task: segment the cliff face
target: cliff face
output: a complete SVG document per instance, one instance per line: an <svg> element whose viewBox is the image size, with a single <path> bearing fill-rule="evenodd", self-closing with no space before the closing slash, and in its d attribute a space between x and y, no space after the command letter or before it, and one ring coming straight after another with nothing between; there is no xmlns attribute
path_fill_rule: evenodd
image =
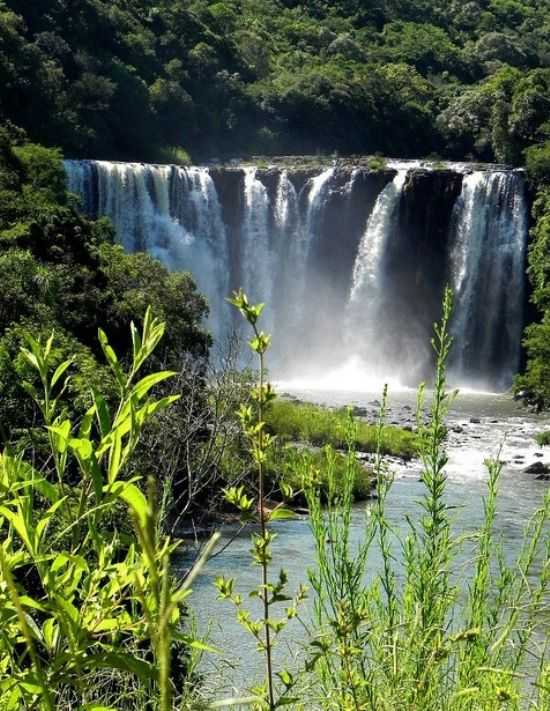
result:
<svg viewBox="0 0 550 711"><path fill-rule="evenodd" d="M309 163L178 168L173 166L74 161L66 163L70 187L82 196L83 207L92 214L112 217L120 241L128 250L148 249L173 269L190 269L211 302L211 329L220 337L236 324L224 301L232 289L244 287L251 299L267 303L263 326L275 335L274 368L283 374L309 369L321 373L339 366L351 356L376 377L389 373L410 384L428 376L431 368L430 330L440 314L441 297L446 283L456 292L455 335L457 343L456 371L458 380L505 388L519 360L525 286L524 265L527 234L527 203L522 173L494 166L449 165L445 168L395 161L374 172L364 161L317 165Z"/></svg>

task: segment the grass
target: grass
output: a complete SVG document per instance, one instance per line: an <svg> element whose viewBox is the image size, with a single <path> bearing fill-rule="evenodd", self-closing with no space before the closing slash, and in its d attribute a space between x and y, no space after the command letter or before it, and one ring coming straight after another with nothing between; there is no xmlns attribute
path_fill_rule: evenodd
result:
<svg viewBox="0 0 550 711"><path fill-rule="evenodd" d="M550 444L550 430L549 430L538 433L535 437L535 438L539 446L543 447L544 446L549 446Z"/></svg>
<svg viewBox="0 0 550 711"><path fill-rule="evenodd" d="M384 170L387 168L387 163L385 158L377 155L373 155L368 157L367 163L369 170L376 172Z"/></svg>
<svg viewBox="0 0 550 711"><path fill-rule="evenodd" d="M267 463L266 474L273 486L290 486L293 492L291 498L293 505L306 505L306 498L304 492L305 483L302 476L304 458L308 462L310 469L315 470L319 494L322 500L326 501L329 490L328 470L332 467L335 481L340 483L343 488L345 479L348 474L348 457L340 452L334 452L330 446L320 449L314 449L286 444L281 444L271 450ZM356 459L353 465L353 501L363 501L369 498L372 493L374 482L372 470Z"/></svg>
<svg viewBox="0 0 550 711"><path fill-rule="evenodd" d="M270 404L265 416L266 425L269 432L284 442L294 441L307 443L316 446L330 445L337 449L345 449L347 445L348 414L344 408L336 410L306 403L297 403L286 400L279 400ZM381 442L381 453L407 459L417 455L417 438L415 434L400 427L387 425L383 428ZM357 451L373 452L377 451L377 426L361 421L356 421L353 445Z"/></svg>

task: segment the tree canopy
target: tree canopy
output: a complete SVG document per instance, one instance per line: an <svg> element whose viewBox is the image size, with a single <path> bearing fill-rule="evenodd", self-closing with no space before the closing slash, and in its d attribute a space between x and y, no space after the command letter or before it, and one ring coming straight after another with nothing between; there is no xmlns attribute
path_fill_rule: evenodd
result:
<svg viewBox="0 0 550 711"><path fill-rule="evenodd" d="M0 0L0 117L24 128L33 140L61 147L71 157L159 160L177 153L169 148L186 149L195 159L241 153L334 151L418 155L434 153L449 157L521 162L523 149L548 139L550 48L550 0L377 0L367 3L356 0L219 0L42 0L30 3L19 0Z"/></svg>

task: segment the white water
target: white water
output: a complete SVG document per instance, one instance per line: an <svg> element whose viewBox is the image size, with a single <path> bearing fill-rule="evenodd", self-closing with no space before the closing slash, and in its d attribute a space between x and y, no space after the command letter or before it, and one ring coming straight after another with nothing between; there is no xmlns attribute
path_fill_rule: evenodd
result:
<svg viewBox="0 0 550 711"><path fill-rule="evenodd" d="M454 376L459 384L489 390L508 388L518 363L523 317L524 269L527 222L522 174L497 168L467 173L467 164L447 165L464 183L453 210L448 209L449 234L440 250L416 240L407 222L415 205L413 180L407 187L407 175L427 166L418 162L390 161L388 167L398 171L389 183L361 167L344 171L333 166L301 178L288 170L261 171L251 167L218 170L96 161L66 161L69 190L81 196L83 209L93 216L106 215L113 221L118 241L129 251L147 250L172 270L190 270L211 304L210 327L218 338L234 324L225 300L232 289L242 286L252 299L267 303L262 328L273 333L276 350L270 355L272 372L281 379L320 385L366 389L381 381L408 382L407 373L429 371L429 329L433 318L423 302L431 288L422 272L425 259L437 257L441 278L451 282L457 295L453 329L455 336ZM395 320L395 312L405 308L411 320ZM418 301L409 292L421 283ZM432 303L441 297L435 285ZM408 209L399 210L406 194ZM401 274L409 281L402 290ZM433 193L434 207L441 196Z"/></svg>
<svg viewBox="0 0 550 711"><path fill-rule="evenodd" d="M327 383L341 383L344 389L368 390L378 386L383 382L391 382L394 387L401 387L395 373L390 372L382 350L380 337L384 327L383 300L387 286L385 278L384 263L389 241L397 237L399 205L409 170L400 167L393 180L387 184L378 197L368 220L360 242L353 270L351 288L346 310L344 337L348 352L353 353L343 365L327 376Z"/></svg>
<svg viewBox="0 0 550 711"><path fill-rule="evenodd" d="M349 305L351 309L359 304L364 307L360 313L367 325L370 329L379 318L379 309L384 287L383 260L387 247L388 242L395 234L397 227L398 209L408 170L399 170L392 182L387 185L380 194L366 225L365 231L360 243L353 271Z"/></svg>
<svg viewBox="0 0 550 711"><path fill-rule="evenodd" d="M319 223L322 216L322 212L325 205L330 187L330 183L336 170L332 167L327 169L311 180L311 185L308 193L307 202L307 209L305 223L305 231L307 242L307 246L305 256L309 256L320 227Z"/></svg>
<svg viewBox="0 0 550 711"><path fill-rule="evenodd" d="M216 336L221 337L225 329L224 321L219 315L229 313L224 301L229 289L227 265L228 257L227 237L215 186L206 168L179 168L172 166L115 163L104 161L89 162L65 161L69 190L83 197L83 206L88 212L109 217L114 225L118 241L130 252L145 250L157 258L172 271L192 271L200 289L207 297L212 306L211 328ZM96 196L91 190L93 184L96 188Z"/></svg>
<svg viewBox="0 0 550 711"><path fill-rule="evenodd" d="M500 375L501 384L509 383L519 364L524 288L525 236L527 229L527 209L523 187L517 184L517 176L504 172L476 172L464 177L461 195L453 209L454 237L450 256L452 284L456 297L455 315L453 326L455 345L453 364L454 377L460 380L475 379L476 365L483 363L490 364L499 348L506 353L506 363Z"/></svg>

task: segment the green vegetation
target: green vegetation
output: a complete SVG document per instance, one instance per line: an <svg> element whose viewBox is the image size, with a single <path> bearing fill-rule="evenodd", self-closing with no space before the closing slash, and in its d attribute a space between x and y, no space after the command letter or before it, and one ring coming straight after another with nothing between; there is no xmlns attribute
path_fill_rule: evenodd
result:
<svg viewBox="0 0 550 711"><path fill-rule="evenodd" d="M550 431L545 431L538 433L535 438L539 446L550 446Z"/></svg>
<svg viewBox="0 0 550 711"><path fill-rule="evenodd" d="M335 410L306 403L297 403L287 400L276 400L267 409L264 419L268 431L283 441L305 442L317 446L323 446L328 444L337 449L347 448L348 414L346 409ZM407 459L417 455L417 439L414 433L396 426L389 426L384 429L381 446L383 453ZM377 447L377 427L359 420L355 426L353 441L354 449L365 452L375 452Z"/></svg>
<svg viewBox="0 0 550 711"><path fill-rule="evenodd" d="M540 184L533 208L534 224L528 258L529 264L528 272L532 288L531 300L539 316L539 320L527 326L524 336L524 344L527 355L527 364L525 372L516 379L515 390L525 394L526 399L539 409L550 408L550 205L550 182Z"/></svg>
<svg viewBox="0 0 550 711"><path fill-rule="evenodd" d="M40 471L34 468L33 452L17 457L6 450L0 457L0 607L3 626L0 641L0 708L7 710L34 708L46 711L57 709L154 709L169 711L186 703L193 691L189 683L193 665L193 649L200 646L182 628L182 614L192 576L182 581L171 576L170 559L178 546L161 532L162 518L154 479L145 484L139 477L126 477L127 465L149 419L175 402L178 396L158 399L151 396L152 387L174 375L167 370L143 376L144 367L164 334L164 325L146 311L141 333L131 324L133 353L126 371L103 332L99 331L99 342L113 380L112 412L100 394L90 390L91 404L82 420L69 419L61 405L60 394L69 389L71 360L57 361L53 334L45 343L30 337L20 354L40 382L36 389L30 380L22 383L35 401L49 453L48 463Z"/></svg>
<svg viewBox="0 0 550 711"><path fill-rule="evenodd" d="M47 0L38 4L15 0L1 0L0 7L0 122L9 121L26 130L31 140L62 147L69 156L153 161L186 148L194 158L257 153L377 153L418 156L436 152L445 157L522 162L522 149L548 140L550 25L548 0L480 0L460 5L442 0L378 0L374 4L350 0L315 0L304 4L293 0L110 0L82 0L74 7Z"/></svg>
<svg viewBox="0 0 550 711"><path fill-rule="evenodd" d="M0 295L0 437L4 445L29 436L28 425L36 419L36 409L19 384L21 378L36 380L19 350L29 334L47 336L55 329L56 340L51 357L58 363L72 356L77 367L59 404L80 417L90 405L90 386L108 398L113 391L113 375L102 362L96 335L99 324L109 324L112 341L122 360L126 361L133 351L128 327L132 319L142 319L148 304L169 324L159 359L168 367L178 366L184 353L191 352L198 358L207 354L210 341L201 326L207 307L188 273L171 274L157 261L142 253L129 255L114 243L113 231L107 220L89 221L76 212L65 190L65 178L58 151L31 144L18 145L8 131L0 129L0 271L2 275L2 291Z"/></svg>
<svg viewBox="0 0 550 711"><path fill-rule="evenodd" d="M369 170L374 171L374 172L383 170L387 167L386 160L381 156L369 156L367 163Z"/></svg>
<svg viewBox="0 0 550 711"><path fill-rule="evenodd" d="M291 498L293 505L307 505L305 494L306 483L301 475L304 459L317 473L317 482L321 499L326 502L330 487L328 476L328 472L332 470L335 481L340 483L343 488L349 466L347 454L335 451L330 444L317 450L306 447L299 447L287 444L272 447L268 454L266 465L266 477L275 488L275 495ZM354 501L362 501L367 499L372 495L374 480L371 468L356 460L354 466L354 474L353 497ZM284 496L288 490L287 486L291 488L293 493L292 497Z"/></svg>
<svg viewBox="0 0 550 711"><path fill-rule="evenodd" d="M220 598L234 603L239 623L252 635L265 664L265 682L245 698L224 701L215 707L234 704L272 711L281 707L325 711L352 709L374 711L406 708L417 711L464 711L531 708L537 711L546 711L549 703L550 664L547 644L536 644L537 634L547 635L545 612L550 585L550 545L546 533L550 518L550 490L526 528L516 560L507 562L495 533L501 462L487 461L487 493L483 502L484 517L478 529L466 538L453 533L454 506L446 501L445 419L454 398L446 391L446 365L452 343L448 331L451 312L451 292L446 292L442 321L435 328L436 378L427 424L418 419L423 495L418 504L418 515L407 518L411 530L405 539L395 533L385 511L393 483L381 453L388 392L384 392L378 424L375 472L377 498L366 514L359 543L352 511L355 465L353 421L348 419L346 476L337 476L333 456L327 459L328 495L322 505L317 467L305 454L298 470L305 484L317 564L308 573L313 601L313 621L299 617L307 640L300 640L299 649L307 651L303 666L277 668L272 648L289 621L299 615L306 592L301 586L294 597L289 594L286 570L275 576L270 565L276 537L269 524L292 514L283 508L267 509L265 498L264 466L273 444L261 415L276 396L262 377L253 394L257 407L242 408L242 420L258 470L259 484L252 496L242 487L229 489L225 495L247 521L258 509L262 530L253 535L251 557L261 570L259 585L248 593L262 602L262 615L254 619L242 593L236 593L236 579L221 576L215 581ZM257 326L262 307L250 305L241 292L233 299L255 332L251 348L259 354L261 374L270 340ZM456 575L461 554L471 561L473 556L471 575ZM417 413L424 411L424 388L419 389ZM369 561L374 549L382 556L373 569ZM403 569L396 562L396 552L404 558Z"/></svg>
<svg viewBox="0 0 550 711"><path fill-rule="evenodd" d="M405 541L395 534L385 514L393 480L383 456L387 392L383 394L375 435L373 473L377 497L367 511L360 540L351 512L357 473L355 422L349 413L336 412L339 423L346 416L345 456L326 449L320 458L305 448L294 453L295 478L305 489L316 556L308 584L289 592L285 569L274 575L270 561L277 540L271 524L294 516L284 504L268 505L269 460L277 451L262 416L277 400L264 375L269 339L257 326L262 310L239 292L233 299L254 330L251 346L258 356L260 379L239 411L243 435L256 468L256 480L225 489L226 502L238 509L244 522L259 522L252 535L252 562L259 567L259 584L243 596L232 578L220 577L215 582L220 598L233 602L240 623L256 642L265 665L265 683L250 690L249 696L211 701L212 683L203 695L196 665L199 655L209 650L184 623L192 583L218 541L215 535L186 578L171 562L178 545L164 533L163 483L131 474L131 460L151 418L178 405L178 396L156 397L154 388L173 379L176 373L147 368L158 351L166 327L146 309L141 331L130 325L131 353L124 364L100 329L99 347L111 376L110 403L92 388L85 417L69 417L60 394L69 391L73 361L56 359L54 334L45 341L28 336L20 354L37 380L22 383L35 404L49 456L39 471L33 449L18 457L7 450L0 455L0 609L0 709L115 711L169 711L241 706L271 711L280 708L391 710L404 707L421 711L499 709L546 711L550 701L548 648L532 643L547 623L544 613L550 584L550 546L546 533L550 518L550 490L526 528L519 554L512 563L506 560L494 532L501 464L488 461L488 487L481 527L466 539L453 535L453 505L446 500L445 418L453 399L446 391L445 369L450 347L448 328L452 300L447 292L442 323L435 328L436 376L428 423L418 418L417 444L422 463L423 495ZM298 616L303 626L305 661L282 669L272 651L285 627ZM471 577L455 576L461 550L475 560ZM307 596L313 597L313 620L300 616ZM382 561L372 568L368 555L376 548ZM287 480L280 489L289 500L295 492ZM260 617L248 607L251 597L260 601ZM418 413L424 412L424 389L419 390Z"/></svg>

